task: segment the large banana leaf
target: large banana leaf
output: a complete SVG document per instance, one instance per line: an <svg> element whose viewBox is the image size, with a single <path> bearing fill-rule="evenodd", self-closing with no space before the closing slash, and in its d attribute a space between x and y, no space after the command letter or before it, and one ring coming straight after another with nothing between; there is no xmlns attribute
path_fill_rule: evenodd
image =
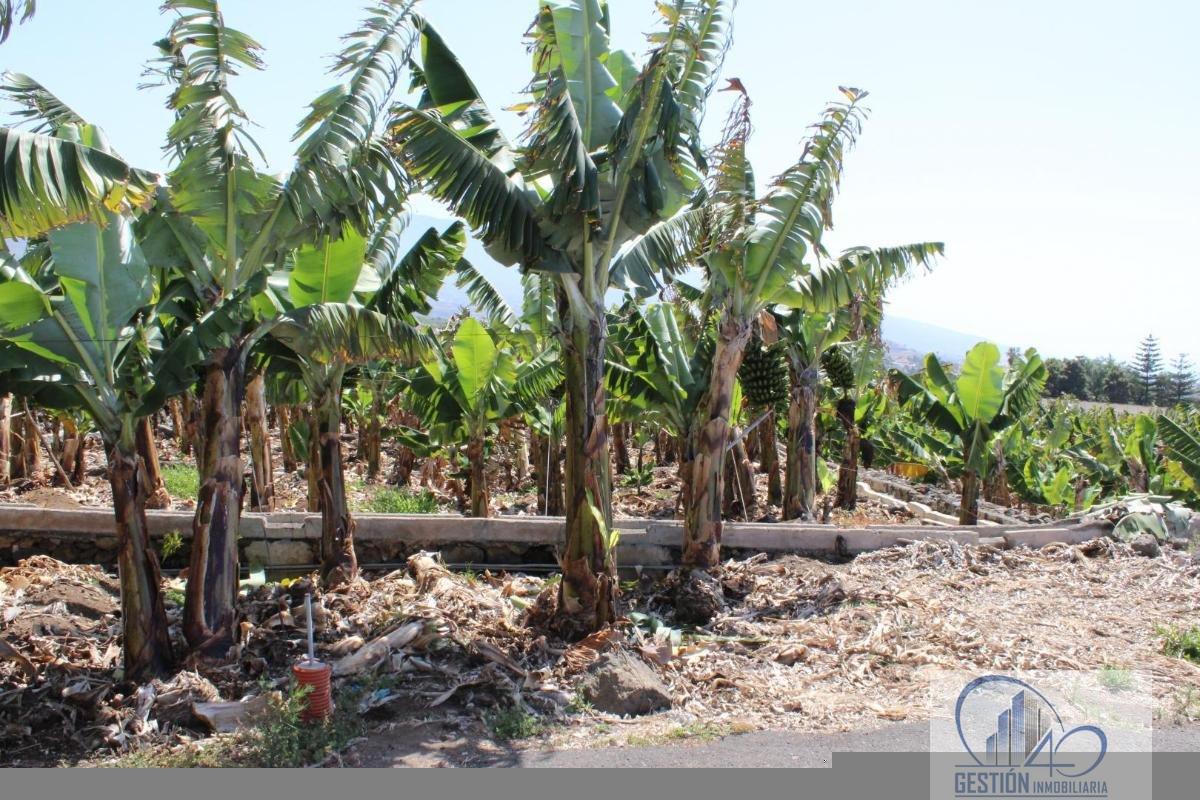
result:
<svg viewBox="0 0 1200 800"><path fill-rule="evenodd" d="M516 315L495 285L466 258L460 258L455 268L457 274L456 287L464 290L475 309L485 317L487 321L511 330L517 326Z"/></svg>
<svg viewBox="0 0 1200 800"><path fill-rule="evenodd" d="M460 387L470 410L474 410L483 404L496 372L500 359L500 354L489 332L475 319L469 317L463 320L455 334L452 347L452 354Z"/></svg>
<svg viewBox="0 0 1200 800"><path fill-rule="evenodd" d="M152 301L153 287L150 271L133 234L129 218L110 214L103 229L93 223L77 223L51 233L50 244L54 268L66 295L60 300L41 298L44 315L25 327L4 335L15 344L59 366L61 378L73 384L102 427L113 431L119 411L117 396L121 356L136 334L132 326L135 316ZM26 293L25 302L32 304L34 299Z"/></svg>
<svg viewBox="0 0 1200 800"><path fill-rule="evenodd" d="M707 229L705 209L701 208L685 208L671 217L658 223L622 248L614 259L610 269L610 285L644 299L648 298L663 287L659 275L674 276L686 270L699 256Z"/></svg>
<svg viewBox="0 0 1200 800"><path fill-rule="evenodd" d="M179 156L169 180L173 205L181 213L190 216L207 236L210 249L224 262L220 289L231 292L241 276L236 268L242 251L243 219L265 213L281 190L276 180L255 170L249 154L259 150L247 131L248 117L230 91L231 79L242 69L262 70L262 46L247 34L226 25L216 0L165 0L162 11L178 14L161 46L167 74L176 84L168 104L176 116L167 136L169 147Z"/></svg>
<svg viewBox="0 0 1200 800"><path fill-rule="evenodd" d="M989 342L980 342L967 352L958 378L955 383L955 392L958 400L966 414L966 421L987 424L999 413L1004 399L1003 384L1005 371L1000 365L1001 354L997 346Z"/></svg>
<svg viewBox="0 0 1200 800"><path fill-rule="evenodd" d="M344 38L346 45L336 56L331 71L346 79L323 93L310 104L310 112L301 122L292 140L304 138L298 149L296 164L285 186L286 208L293 218L280 229L302 237L317 232L336 232L347 223L365 232L374 220L399 212L407 193L407 184L395 160L378 135L379 121L386 110L416 41L415 0L381 0L368 9L368 15L354 32Z"/></svg>
<svg viewBox="0 0 1200 800"><path fill-rule="evenodd" d="M832 104L806 144L800 161L776 178L770 191L760 204L755 216L754 227L745 256L744 277L750 285L763 287L772 280L784 285L787 276L800 270L814 247L818 245L824 228L829 223L831 202L840 179L844 152L854 141L860 129L863 112L859 104L867 94L853 89L842 89L848 101Z"/></svg>
<svg viewBox="0 0 1200 800"><path fill-rule="evenodd" d="M432 307L430 300L435 297L446 279L459 263L466 246L466 232L461 222L455 222L442 233L431 227L404 253L400 253L399 232L391 233L376 246L372 246L371 261L382 278L381 286L368 303L368 307L390 316L409 314L428 314Z"/></svg>
<svg viewBox="0 0 1200 800"><path fill-rule="evenodd" d="M428 338L412 326L396 323L380 313L359 306L343 303L325 303L301 307L286 313L270 324L270 334L299 356L317 364L357 364L389 357L414 361L429 347Z"/></svg>
<svg viewBox="0 0 1200 800"><path fill-rule="evenodd" d="M96 128L67 126L60 137L0 127L0 167L3 171L0 181L0 236L7 238L33 237L74 222L89 221L104 225L110 212L124 213L145 206L152 200L156 179L152 173L133 168L110 152Z"/></svg>
<svg viewBox="0 0 1200 800"><path fill-rule="evenodd" d="M462 135L469 144L485 155L503 171L510 172L514 169L513 149L455 54L451 51L439 33L424 18L417 18L420 31L421 66L414 73L414 88L422 88L423 92L418 106L422 109L435 111L443 122Z"/></svg>
<svg viewBox="0 0 1200 800"><path fill-rule="evenodd" d="M31 123L33 132L55 135L68 125L81 127L89 124L81 116L37 81L26 75L7 71L0 78L0 90L8 95L9 99L20 107L13 115Z"/></svg>
<svg viewBox="0 0 1200 800"><path fill-rule="evenodd" d="M1159 435L1171 458L1180 463L1184 471L1195 484L1200 488L1200 439L1167 416L1161 416L1158 423Z"/></svg>
<svg viewBox="0 0 1200 800"><path fill-rule="evenodd" d="M520 184L512 179L504 169L492 161L490 153L480 149L433 113L397 103L396 114L391 123L391 135L407 171L429 194L445 203L468 222L495 258L502 263L511 265L520 262L533 266L543 261L545 250L534 203Z"/></svg>
<svg viewBox="0 0 1200 800"><path fill-rule="evenodd" d="M608 54L608 35L602 22L604 14L599 0L551 0L543 5L550 13L554 47L540 54L546 62L539 65L541 71L550 72L560 69L565 78L571 104L578 119L583 144L587 151L593 151L608 144L622 116L621 109L611 95L618 85L606 65Z"/></svg>
<svg viewBox="0 0 1200 800"><path fill-rule="evenodd" d="M318 303L345 303L351 298L363 267L366 254L366 242L364 238L348 226L336 241L327 235L319 245L305 245L298 249L294 257L293 268L289 273L289 292L294 305L300 306Z"/></svg>

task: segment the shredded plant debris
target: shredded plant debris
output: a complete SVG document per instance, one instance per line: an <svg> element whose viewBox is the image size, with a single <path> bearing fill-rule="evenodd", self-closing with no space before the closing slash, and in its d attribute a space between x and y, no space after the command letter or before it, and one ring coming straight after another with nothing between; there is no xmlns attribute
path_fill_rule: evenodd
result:
<svg viewBox="0 0 1200 800"><path fill-rule="evenodd" d="M236 727L289 690L289 667L305 654L304 596L313 591L317 657L333 665L335 690L344 708L377 725L376 737L408 719L437 719L482 732L495 719L520 719L538 746L573 747L658 740L703 721L707 730L791 729L843 730L891 720L924 718L927 670L1131 669L1153 677L1160 719L1200 718L1200 665L1164 652L1163 631L1195 625L1200 607L1200 559L1170 548L1157 558L1141 557L1126 544L1101 538L1079 545L1011 550L927 540L863 555L844 565L797 557L728 561L719 572L727 609L703 627L676 622L669 579L625 584L623 623L573 643L556 640L526 624L528 611L555 590L554 578L449 572L432 553L413 556L405 569L359 581L336 592L319 592L309 578L245 587L239 605L242 618L237 649L220 665L186 660L175 677L139 685L121 679L116 580L95 566L72 566L41 555L0 571L0 752L6 765L71 763L157 748L177 749ZM670 692L671 710L631 719L602 713L580 698L575 687L601 654L623 650L647 663ZM172 633L178 643L180 610L167 592Z"/></svg>

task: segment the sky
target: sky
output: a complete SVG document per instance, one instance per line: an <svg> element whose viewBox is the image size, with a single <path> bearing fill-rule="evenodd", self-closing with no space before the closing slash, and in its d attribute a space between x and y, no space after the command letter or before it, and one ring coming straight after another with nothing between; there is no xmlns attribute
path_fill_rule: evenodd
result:
<svg viewBox="0 0 1200 800"><path fill-rule="evenodd" d="M945 241L947 254L930 274L913 278L890 294L890 313L1053 355L1132 356L1140 337L1153 332L1168 358L1185 351L1199 362L1200 250L1193 245L1200 218L1200 53L1192 40L1200 25L1200 4L1189 0L1144 0L1136 4L1103 0L845 0L827 4L803 0L740 0L723 76L740 78L752 95L755 131L749 152L762 183L795 161L805 132L842 84L867 89L871 115L848 163L828 244L835 247ZM30 74L103 129L121 154L141 167L166 168L161 148L169 118L163 89L138 90L143 67L169 23L152 0L42 0L35 16L0 47L0 67ZM355 0L225 0L226 23L250 33L266 47L266 71L241 75L233 85L274 171L287 171L295 145L289 140L308 103L331 84L328 56L363 15ZM454 48L495 110L516 102L529 73L522 38L536 6L534 0L426 0L422 10ZM652 0L610 0L614 45L642 55L656 20ZM729 96L715 94L705 129L715 141ZM522 128L515 114L500 115L511 135ZM418 201L418 213L440 214L430 201Z"/></svg>

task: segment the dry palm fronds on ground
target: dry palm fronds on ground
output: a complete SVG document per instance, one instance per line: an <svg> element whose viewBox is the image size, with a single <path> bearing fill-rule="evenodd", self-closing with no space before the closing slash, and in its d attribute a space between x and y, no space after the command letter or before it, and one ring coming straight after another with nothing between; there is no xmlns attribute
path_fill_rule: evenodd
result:
<svg viewBox="0 0 1200 800"><path fill-rule="evenodd" d="M582 746L613 738L603 731L619 721L581 705L572 687L603 650L620 647L644 657L670 689L672 711L620 723L622 733L653 731L696 722L718 726L814 729L851 728L887 719L922 718L928 670L1094 669L1106 666L1141 671L1156 679L1155 692L1164 717L1198 715L1188 698L1200 690L1200 666L1162 654L1161 627L1189 627L1200 621L1200 562L1177 550L1156 558L1139 557L1126 544L1098 540L1078 546L1051 545L1037 552L927 541L875 552L839 566L797 557L727 562L720 573L728 608L707 626L692 629L675 623L668 581L640 583L624 597L627 622L577 643L558 642L525 625L525 616L554 593L540 577L451 574L431 555L413 556L406 568L315 597L318 656L334 664L336 685L353 691L357 711L371 718L440 714L447 718L478 719L494 708L516 706L558 724L539 741L558 746ZM312 588L308 579L248 588L240 604L243 619L238 649L224 665L192 664L171 680L136 686L113 677L119 657L115 582L101 570L35 557L0 572L0 744L8 763L51 763L79 758L90 751L204 736L193 705L286 688L288 667L304 653L303 595Z"/></svg>

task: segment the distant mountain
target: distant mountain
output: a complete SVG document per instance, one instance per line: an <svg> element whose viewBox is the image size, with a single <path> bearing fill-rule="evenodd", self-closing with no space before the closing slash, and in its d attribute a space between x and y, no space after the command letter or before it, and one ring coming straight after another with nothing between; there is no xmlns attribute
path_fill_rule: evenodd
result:
<svg viewBox="0 0 1200 800"><path fill-rule="evenodd" d="M882 324L882 337L889 346L891 360L895 362L895 366L904 369L911 363L917 369L927 353L935 353L941 359L955 363L961 363L964 354L978 342L988 340L986 336L970 334L905 318L885 314Z"/></svg>

